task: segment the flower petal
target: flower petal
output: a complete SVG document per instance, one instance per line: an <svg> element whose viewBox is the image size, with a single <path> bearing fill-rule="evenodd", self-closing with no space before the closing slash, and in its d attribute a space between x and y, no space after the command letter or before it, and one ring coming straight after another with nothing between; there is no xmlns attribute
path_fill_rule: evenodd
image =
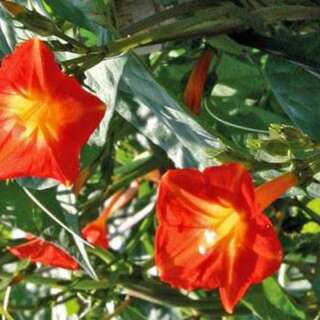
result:
<svg viewBox="0 0 320 320"><path fill-rule="evenodd" d="M63 74L54 59L53 53L38 39L31 39L21 45L10 55L3 60L0 71L0 179L31 176L43 178L52 177L68 185L76 179L79 169L79 157L80 149L86 142L103 117L106 108L99 99L81 88L76 80Z"/></svg>
<svg viewBox="0 0 320 320"><path fill-rule="evenodd" d="M166 223L172 226L200 228L205 228L211 225L215 215L218 216L225 215L229 208L225 208L215 201L216 197L211 193L210 186L202 173L195 169L180 169L178 170L168 170L164 176L161 179L157 203L157 213L160 223Z"/></svg>
<svg viewBox="0 0 320 320"><path fill-rule="evenodd" d="M243 296L251 285L255 283L259 283L263 280L277 271L280 266L282 258L282 252L281 245L270 221L264 214L258 214L250 221L246 227L246 234L242 237L243 241L237 241L236 246L236 251L229 248L233 245L231 240L223 250L225 253L224 257L225 259L223 264L226 271L222 273L220 288L220 294L223 305L228 312L232 313L234 307Z"/></svg>
<svg viewBox="0 0 320 320"><path fill-rule="evenodd" d="M32 240L28 240L27 242L20 245L9 248L10 252L21 260L28 259L35 263L40 263L46 266L59 267L67 269L76 270L80 268L78 262L71 256L66 252L52 243L39 238L33 238Z"/></svg>
<svg viewBox="0 0 320 320"><path fill-rule="evenodd" d="M296 186L299 182L297 177L294 173L288 172L273 179L273 180L266 182L259 186L255 189L256 195L256 200L262 211L269 206L273 202L286 192L292 187Z"/></svg>
<svg viewBox="0 0 320 320"><path fill-rule="evenodd" d="M109 245L107 237L107 231L105 221L103 220L96 219L84 227L81 232L82 236L90 243L101 248L106 249L110 246Z"/></svg>
<svg viewBox="0 0 320 320"><path fill-rule="evenodd" d="M226 248L222 265L224 267L224 271L221 272L221 278L219 286L220 298L224 307L227 312L232 313L234 308L237 303L243 296L246 292L252 283L251 275L254 271L255 267L255 263L257 256L250 250L242 250L238 249L233 256L229 254Z"/></svg>
<svg viewBox="0 0 320 320"><path fill-rule="evenodd" d="M254 274L253 275L253 283L260 283L261 281L275 272L279 269L283 256L281 244L278 238L273 226L271 222L265 214L261 214L256 216L254 220L254 224L251 225L249 231L248 239L247 244L250 240L250 245L252 250L258 257Z"/></svg>
<svg viewBox="0 0 320 320"><path fill-rule="evenodd" d="M239 163L231 163L218 166L206 168L203 173L206 179L209 188L211 188L213 194L215 194L223 198L235 207L247 215L254 214L257 209L255 203L255 193L251 175L243 165Z"/></svg>
<svg viewBox="0 0 320 320"><path fill-rule="evenodd" d="M204 289L215 289L219 284L219 275L221 255L218 251L208 254L201 252L201 241L204 230L192 228L186 229L179 229L179 227L174 227L163 224L158 227L156 234L155 258L160 274L161 280L171 284L172 286L189 290L201 288Z"/></svg>

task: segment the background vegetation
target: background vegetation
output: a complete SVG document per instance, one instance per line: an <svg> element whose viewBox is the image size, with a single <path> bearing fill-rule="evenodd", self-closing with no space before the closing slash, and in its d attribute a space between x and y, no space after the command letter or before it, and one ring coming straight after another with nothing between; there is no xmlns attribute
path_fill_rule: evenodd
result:
<svg viewBox="0 0 320 320"><path fill-rule="evenodd" d="M76 76L88 90L95 92L108 106L107 115L82 152L81 164L90 174L79 195L50 180L22 179L0 182L0 297L3 301L0 313L8 319L110 319L114 316L124 319L266 319L318 319L320 300L319 242L320 238L320 137L320 36L320 0L260 0L208 1L156 0L162 10L129 25L121 24L119 1L103 0L22 0L11 2L23 5L23 10L10 6L6 0L0 10L0 58L10 53L18 42L37 35L48 43L65 71ZM292 169L298 170L303 183L273 204L267 212L276 227L285 252L285 257L278 274L253 287L237 308L233 316L226 316L215 292L196 291L190 294L172 289L159 281L153 262L155 222L154 209L156 185L144 176L153 169L165 170L172 167L205 167L227 161L241 161L252 171L257 184ZM78 258L83 269L74 273L34 265L24 261L19 261L7 251L7 247L22 242L18 230L32 233L59 244ZM87 247L75 234L100 213L104 201L114 192L126 187L138 177L140 181L138 195L124 208L115 212L108 221L111 248L107 251ZM189 73L205 47L211 49L213 54L200 115L193 115L182 100ZM73 235L50 218L32 196L73 231ZM132 49L158 44L142 55Z"/></svg>

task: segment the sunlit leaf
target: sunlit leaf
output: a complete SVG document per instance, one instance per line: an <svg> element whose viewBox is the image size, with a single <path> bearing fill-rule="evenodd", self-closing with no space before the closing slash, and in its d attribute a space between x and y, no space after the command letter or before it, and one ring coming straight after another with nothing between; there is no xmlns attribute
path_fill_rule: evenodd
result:
<svg viewBox="0 0 320 320"><path fill-rule="evenodd" d="M164 149L177 166L189 166L204 167L215 163L214 157L221 152L224 148L219 139L210 134L195 121L193 117L186 113L181 107L152 76L148 70L143 65L136 56L130 55L124 70L119 87L117 110L121 116L131 123L154 143Z"/></svg>

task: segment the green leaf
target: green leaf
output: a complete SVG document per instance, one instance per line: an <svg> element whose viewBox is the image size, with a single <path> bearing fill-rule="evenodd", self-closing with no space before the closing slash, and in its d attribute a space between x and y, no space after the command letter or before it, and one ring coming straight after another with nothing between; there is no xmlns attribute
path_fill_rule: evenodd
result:
<svg viewBox="0 0 320 320"><path fill-rule="evenodd" d="M253 313L260 317L260 319L267 320L300 319L305 319L305 315L303 311L295 306L290 300L287 295L273 278L268 278L263 282L261 286L257 286L253 287L247 295L242 301L247 307L253 311Z"/></svg>
<svg viewBox="0 0 320 320"><path fill-rule="evenodd" d="M241 43L264 51L273 55L279 56L287 60L298 64L302 66L309 67L319 71L320 69L320 61L319 57L320 49L320 37L318 32L309 33L305 34L289 35L285 37L268 37L251 31L247 31L242 33L238 39Z"/></svg>
<svg viewBox="0 0 320 320"><path fill-rule="evenodd" d="M317 223L313 221L304 223L301 233L319 233L320 231L320 225ZM315 215L320 215L320 199L318 198L314 199L312 199L312 200L308 202L307 207L314 212Z"/></svg>
<svg viewBox="0 0 320 320"><path fill-rule="evenodd" d="M93 279L97 279L97 276L93 267L90 261L84 244L84 240L81 238L80 233L79 216L78 211L76 207L76 197L69 188L64 187L63 185L59 185L58 190L56 194L56 198L59 202L62 209L63 209L65 220L69 228L73 231L72 236L84 263L83 266L87 272Z"/></svg>
<svg viewBox="0 0 320 320"><path fill-rule="evenodd" d="M318 106L320 98L320 83L319 76L314 72L280 58L270 57L268 60L266 68L266 74L274 94L284 111L299 128L312 137L316 141L320 141L320 128L319 124L320 118L320 110Z"/></svg>
<svg viewBox="0 0 320 320"><path fill-rule="evenodd" d="M264 293L268 301L274 306L286 315L294 318L301 319L305 319L305 315L303 311L299 309L293 304L285 293L278 284L273 278L268 278L268 279L264 281L262 285Z"/></svg>
<svg viewBox="0 0 320 320"><path fill-rule="evenodd" d="M77 299L75 298L66 302L65 305L67 312L68 317L70 317L77 314L80 311L81 307Z"/></svg>
<svg viewBox="0 0 320 320"><path fill-rule="evenodd" d="M120 57L111 58L103 61L86 72L86 83L95 93L106 105L107 109L104 117L100 124L99 128L94 132L89 141L89 144L92 145L102 146L106 143L107 134L110 123L113 116L117 99L119 82L123 74L124 68L127 62L127 56L118 56Z"/></svg>
<svg viewBox="0 0 320 320"><path fill-rule="evenodd" d="M318 223L314 222L310 221L312 222L308 222L304 224L302 229L301 232L301 233L305 234L304 233L308 234L313 233L311 234L319 233L320 231L320 227Z"/></svg>
<svg viewBox="0 0 320 320"><path fill-rule="evenodd" d="M311 198L320 198L320 184L315 182L313 182L309 184L306 189L308 194Z"/></svg>
<svg viewBox="0 0 320 320"><path fill-rule="evenodd" d="M17 43L32 37L34 35L32 32L18 26L16 22L12 19L0 5L0 60L6 55L13 51Z"/></svg>
<svg viewBox="0 0 320 320"><path fill-rule="evenodd" d="M6 217L6 219L12 219L13 225L25 231L38 234L45 230L54 228L53 231L57 231L58 229L52 222L28 197L16 183L10 183L0 182L0 214L2 218ZM35 193L38 199L54 212L59 219L63 219L59 206L55 198L55 191L51 189L44 192L40 192Z"/></svg>
<svg viewBox="0 0 320 320"><path fill-rule="evenodd" d="M267 88L266 82L260 69L259 56L255 56L251 53L246 53L246 55L240 56L236 56L229 54L223 54L217 68L217 81L211 93L210 101L214 108L210 107L210 111L201 113L201 119L207 122L223 135L229 138L246 152L246 140L249 134L258 130L268 130L271 124L275 123L279 124L288 123L287 119L280 115L276 114L267 108L266 102L268 101ZM213 116L209 114L213 112Z"/></svg>
<svg viewBox="0 0 320 320"><path fill-rule="evenodd" d="M116 108L117 112L153 142L167 152L169 157L173 160L178 167L205 167L215 163L214 157L221 152L224 148L220 141L215 137L209 133L196 122L193 117L186 113L182 108L153 77L151 74L135 55L129 55L120 82Z"/></svg>
<svg viewBox="0 0 320 320"><path fill-rule="evenodd" d="M227 54L223 54L217 69L218 83L215 87L212 94L217 105L230 105L234 106L245 105L246 100L250 100L254 101L261 97L266 88L265 81L258 66L252 62L247 58L237 57Z"/></svg>
<svg viewBox="0 0 320 320"><path fill-rule="evenodd" d="M112 16L111 18L112 12L112 0L70 0L68 1L73 3L72 4L80 10L93 22L100 25L110 27L112 26Z"/></svg>
<svg viewBox="0 0 320 320"><path fill-rule="evenodd" d="M320 275L318 274L315 279L312 285L315 292L316 296L319 302L320 300Z"/></svg>
<svg viewBox="0 0 320 320"><path fill-rule="evenodd" d="M207 42L208 44L217 49L224 51L224 52L232 54L241 56L249 53L251 51L248 48L239 44L231 38L226 35L218 35L220 36L213 37L208 39Z"/></svg>
<svg viewBox="0 0 320 320"><path fill-rule="evenodd" d="M108 38L108 30L104 28L106 27L110 30L113 30L112 17L112 2L109 0L105 1L101 0L44 0L47 4L53 11L57 15L61 18L69 21L82 28L89 30L94 33L97 34L100 40L99 43L100 44L104 43L106 38Z"/></svg>
<svg viewBox="0 0 320 320"><path fill-rule="evenodd" d="M54 0L45 0L45 1L57 15L64 19L69 21L72 22L78 26L91 30L95 28L93 26L92 24L88 19L84 12L74 4L77 1L73 1L67 0L68 1Z"/></svg>
<svg viewBox="0 0 320 320"><path fill-rule="evenodd" d="M13 49L16 43L16 35L13 28L12 21L8 15L0 7L0 59L5 55L11 52Z"/></svg>
<svg viewBox="0 0 320 320"><path fill-rule="evenodd" d="M320 215L320 200L319 198L315 198L317 199L314 199L308 202L307 207L313 211L318 215Z"/></svg>

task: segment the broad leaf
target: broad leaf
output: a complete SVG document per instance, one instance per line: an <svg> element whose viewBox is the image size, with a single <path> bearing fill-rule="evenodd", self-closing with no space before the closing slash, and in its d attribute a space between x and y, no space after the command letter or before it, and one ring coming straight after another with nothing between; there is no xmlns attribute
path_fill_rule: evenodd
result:
<svg viewBox="0 0 320 320"><path fill-rule="evenodd" d="M30 38L34 35L32 32L25 29L21 27L19 23L13 20L3 7L0 4L0 59L2 59L4 55L9 54L15 48L16 44ZM27 5L26 1L17 1L24 5Z"/></svg>
<svg viewBox="0 0 320 320"><path fill-rule="evenodd" d="M14 31L13 25L12 21L2 8L0 5L0 59L5 55L11 52L15 46L16 42L16 34Z"/></svg>
<svg viewBox="0 0 320 320"><path fill-rule="evenodd" d="M292 303L287 295L273 278L268 278L263 282L261 286L253 287L243 301L244 304L254 312L260 319L267 320L300 319L305 319L305 313L297 307Z"/></svg>
<svg viewBox="0 0 320 320"><path fill-rule="evenodd" d="M94 269L91 264L84 244L84 240L81 239L80 232L79 219L79 215L78 211L76 207L76 197L69 188L67 188L62 185L60 185L56 194L56 198L59 202L64 214L65 220L68 226L72 232L72 236L80 254L83 261L83 266L87 272L93 279L98 279Z"/></svg>
<svg viewBox="0 0 320 320"><path fill-rule="evenodd" d="M168 155L178 167L205 167L215 163L214 157L223 150L223 146L219 140L204 129L195 121L193 117L186 113L182 108L153 77L151 74L135 55L129 55L123 73L120 83L116 109L121 115L154 143L159 146L168 153Z"/></svg>
<svg viewBox="0 0 320 320"><path fill-rule="evenodd" d="M85 29L89 30L98 36L98 44L106 43L105 42L108 38L108 32L106 28L110 31L113 30L111 15L112 9L111 1L109 0L106 1L100 0L44 0L58 17L69 21L76 25Z"/></svg>
<svg viewBox="0 0 320 320"><path fill-rule="evenodd" d="M44 230L50 228L50 231L54 231L58 230L49 218L37 207L16 183L10 183L0 182L0 212L1 220L3 221L12 219L14 226L28 232L32 232L38 235ZM35 192L36 197L60 219L63 219L59 205L55 199L55 192L53 189L42 192Z"/></svg>
<svg viewBox="0 0 320 320"><path fill-rule="evenodd" d="M123 74L124 67L127 62L127 56L122 56L118 57L112 58L103 61L86 72L86 83L95 93L106 105L107 109L104 117L100 124L99 128L94 132L90 139L89 144L94 145L103 146L106 140L108 130L112 116L113 116L117 99L119 82Z"/></svg>
<svg viewBox="0 0 320 320"><path fill-rule="evenodd" d="M294 64L283 59L282 58L270 57L266 67L266 73L273 92L284 111L296 125L315 140L320 142L320 128L319 124L320 118L320 109L319 105L320 97L320 76L314 72L301 66Z"/></svg>
<svg viewBox="0 0 320 320"><path fill-rule="evenodd" d="M212 94L217 105L224 109L224 105L236 107L239 107L248 103L250 98L252 104L255 100L259 99L266 89L266 85L263 77L257 65L253 64L249 59L235 56L227 54L223 54L217 69L218 84L215 87Z"/></svg>

